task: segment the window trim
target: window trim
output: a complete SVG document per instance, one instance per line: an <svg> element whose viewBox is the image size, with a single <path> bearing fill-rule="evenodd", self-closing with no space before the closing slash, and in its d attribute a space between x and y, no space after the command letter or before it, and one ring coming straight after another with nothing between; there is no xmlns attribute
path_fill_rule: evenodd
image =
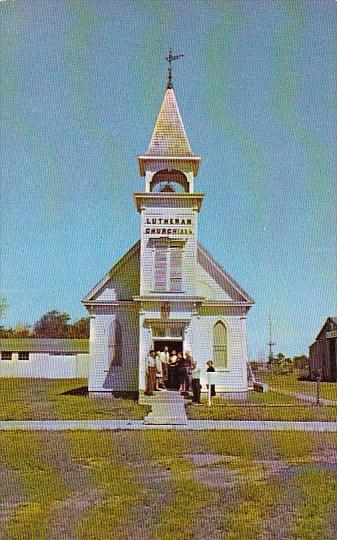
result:
<svg viewBox="0 0 337 540"><path fill-rule="evenodd" d="M30 352L28 351L19 351L18 354L18 361L22 361L25 362L30 361ZM21 355L28 355L28 357L27 358L23 358L19 356Z"/></svg>
<svg viewBox="0 0 337 540"><path fill-rule="evenodd" d="M154 245L153 252L153 291L157 293L164 293L168 291L168 286L169 264L169 248L167 244L157 242L157 245ZM157 274L158 270L157 265L157 260L156 260L159 255L159 251L163 251L160 255L163 257L165 267L166 268L162 269L163 273L162 280L163 285L159 286Z"/></svg>
<svg viewBox="0 0 337 540"><path fill-rule="evenodd" d="M224 319L220 318L213 323L212 332L212 347L213 357L214 367L216 371L223 372L227 372L231 371L230 366L230 338L229 340L230 335L228 325ZM215 353L214 355L215 350L214 335L215 328L218 323L220 323L225 327L226 331L226 366L221 368L216 367Z"/></svg>
<svg viewBox="0 0 337 540"><path fill-rule="evenodd" d="M1 354L1 361L5 361L12 362L13 360L13 352L11 351L2 351ZM3 355L6 354L10 355L10 358L3 358Z"/></svg>
<svg viewBox="0 0 337 540"><path fill-rule="evenodd" d="M185 291L185 286L183 266L184 264L184 247L187 240L179 239L172 239L168 237L161 237L157 238L153 238L151 244L153 254L152 261L152 293L175 294L183 294ZM181 286L179 291L175 291L171 285L172 281L171 266L171 254L173 248L177 248L181 249L181 271L180 282ZM157 288L155 279L156 277L156 249L158 248L165 249L165 265L166 267L165 278L166 283L165 288L161 289Z"/></svg>
<svg viewBox="0 0 337 540"><path fill-rule="evenodd" d="M168 281L168 291L176 294L180 294L184 292L183 279L183 256L184 254L182 245L177 243L172 242L169 246L169 252L167 269L168 269L167 275ZM179 249L180 265L179 269L180 271L178 276L173 276L172 259L173 251ZM179 285L179 290L175 290L173 286L173 282L179 282L180 286Z"/></svg>

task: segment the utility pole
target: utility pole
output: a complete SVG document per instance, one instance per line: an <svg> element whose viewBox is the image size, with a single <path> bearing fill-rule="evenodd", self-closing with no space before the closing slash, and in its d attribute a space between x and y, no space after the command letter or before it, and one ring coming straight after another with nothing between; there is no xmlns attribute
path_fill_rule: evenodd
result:
<svg viewBox="0 0 337 540"><path fill-rule="evenodd" d="M274 359L273 346L275 346L276 343L272 341L272 322L270 314L269 316L269 340L268 345L269 349L268 362L270 365L272 364Z"/></svg>

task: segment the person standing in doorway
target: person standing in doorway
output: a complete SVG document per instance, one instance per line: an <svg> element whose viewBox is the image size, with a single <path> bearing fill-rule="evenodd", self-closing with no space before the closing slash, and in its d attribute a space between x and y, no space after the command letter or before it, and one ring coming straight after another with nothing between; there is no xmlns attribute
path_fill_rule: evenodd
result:
<svg viewBox="0 0 337 540"><path fill-rule="evenodd" d="M155 351L151 350L148 355L145 362L146 362L146 384L145 395L149 396L153 395L154 389L155 391L156 381L156 373L157 371L155 357Z"/></svg>
<svg viewBox="0 0 337 540"><path fill-rule="evenodd" d="M168 388L173 389L171 390L176 389L177 384L176 381L177 361L178 360L177 355L175 350L173 350L169 361L168 372Z"/></svg>
<svg viewBox="0 0 337 540"><path fill-rule="evenodd" d="M186 351L183 355L185 371L185 391L188 392L190 388L191 384L191 376L192 362L192 358L190 353Z"/></svg>
<svg viewBox="0 0 337 540"><path fill-rule="evenodd" d="M191 368L191 357L186 353L184 353L181 357L180 355L179 364L179 377L180 385L179 389L180 393L185 395L188 391L190 386L189 381L189 375Z"/></svg>
<svg viewBox="0 0 337 540"><path fill-rule="evenodd" d="M192 389L192 379L191 375L192 371L192 366L193 358L191 354L191 352L187 351L186 350L185 355L187 359L187 365L188 365L187 369L187 373L188 383L187 385L188 391Z"/></svg>
<svg viewBox="0 0 337 540"><path fill-rule="evenodd" d="M170 356L169 350L167 346L165 346L163 351L160 353L160 357L162 369L163 379L163 386L166 388L168 385L168 368L169 364Z"/></svg>
<svg viewBox="0 0 337 540"><path fill-rule="evenodd" d="M177 356L178 357L177 364L177 384L179 384L179 390L180 394L183 394L185 390L185 372L183 356L179 352Z"/></svg>
<svg viewBox="0 0 337 540"><path fill-rule="evenodd" d="M197 361L192 361L191 378L192 376L192 389L193 395L192 402L196 404L200 404L200 394L201 390L200 379L200 370L197 365Z"/></svg>
<svg viewBox="0 0 337 540"><path fill-rule="evenodd" d="M155 390L158 391L162 388L162 371L161 354L158 350L155 356L156 376L156 381Z"/></svg>
<svg viewBox="0 0 337 540"><path fill-rule="evenodd" d="M206 370L206 372L215 372L215 367L214 369L213 361L209 360L206 364L208 366ZM214 397L216 395L215 386L213 383L211 386L211 397ZM208 389L208 384L207 387Z"/></svg>

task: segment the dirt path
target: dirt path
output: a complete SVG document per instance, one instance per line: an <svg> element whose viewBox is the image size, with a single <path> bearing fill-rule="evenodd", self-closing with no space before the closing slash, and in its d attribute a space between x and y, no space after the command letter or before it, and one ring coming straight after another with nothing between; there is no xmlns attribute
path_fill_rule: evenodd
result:
<svg viewBox="0 0 337 540"><path fill-rule="evenodd" d="M9 468L2 463L0 463L0 531L4 529L6 525L14 516L17 509L28 501L20 481L19 473Z"/></svg>
<svg viewBox="0 0 337 540"><path fill-rule="evenodd" d="M315 395L309 394L304 394L300 392L292 391L276 388L271 386L269 389L274 392L283 395L296 398L302 401L304 401L310 403L315 404L317 399ZM323 405L335 405L337 408L337 401L324 398L320 398L320 403Z"/></svg>
<svg viewBox="0 0 337 540"><path fill-rule="evenodd" d="M51 433L48 437L44 438L44 442L41 446L41 453L44 459L60 474L63 479L65 484L71 489L71 495L64 500L57 503L52 510L49 527L49 535L48 540L58 540L62 539L73 540L78 539L77 532L78 526L86 512L93 506L101 501L101 493L99 489L91 483L87 470L79 464L74 463L71 459L71 454L68 441L63 433Z"/></svg>

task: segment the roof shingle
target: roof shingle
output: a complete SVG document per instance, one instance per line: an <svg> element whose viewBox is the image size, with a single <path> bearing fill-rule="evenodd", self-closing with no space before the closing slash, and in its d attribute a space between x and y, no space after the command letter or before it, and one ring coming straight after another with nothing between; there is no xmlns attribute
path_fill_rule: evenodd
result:
<svg viewBox="0 0 337 540"><path fill-rule="evenodd" d="M164 98L154 129L148 149L145 155L157 157L178 157L193 156L193 154L187 137L179 110L173 89L167 89Z"/></svg>

